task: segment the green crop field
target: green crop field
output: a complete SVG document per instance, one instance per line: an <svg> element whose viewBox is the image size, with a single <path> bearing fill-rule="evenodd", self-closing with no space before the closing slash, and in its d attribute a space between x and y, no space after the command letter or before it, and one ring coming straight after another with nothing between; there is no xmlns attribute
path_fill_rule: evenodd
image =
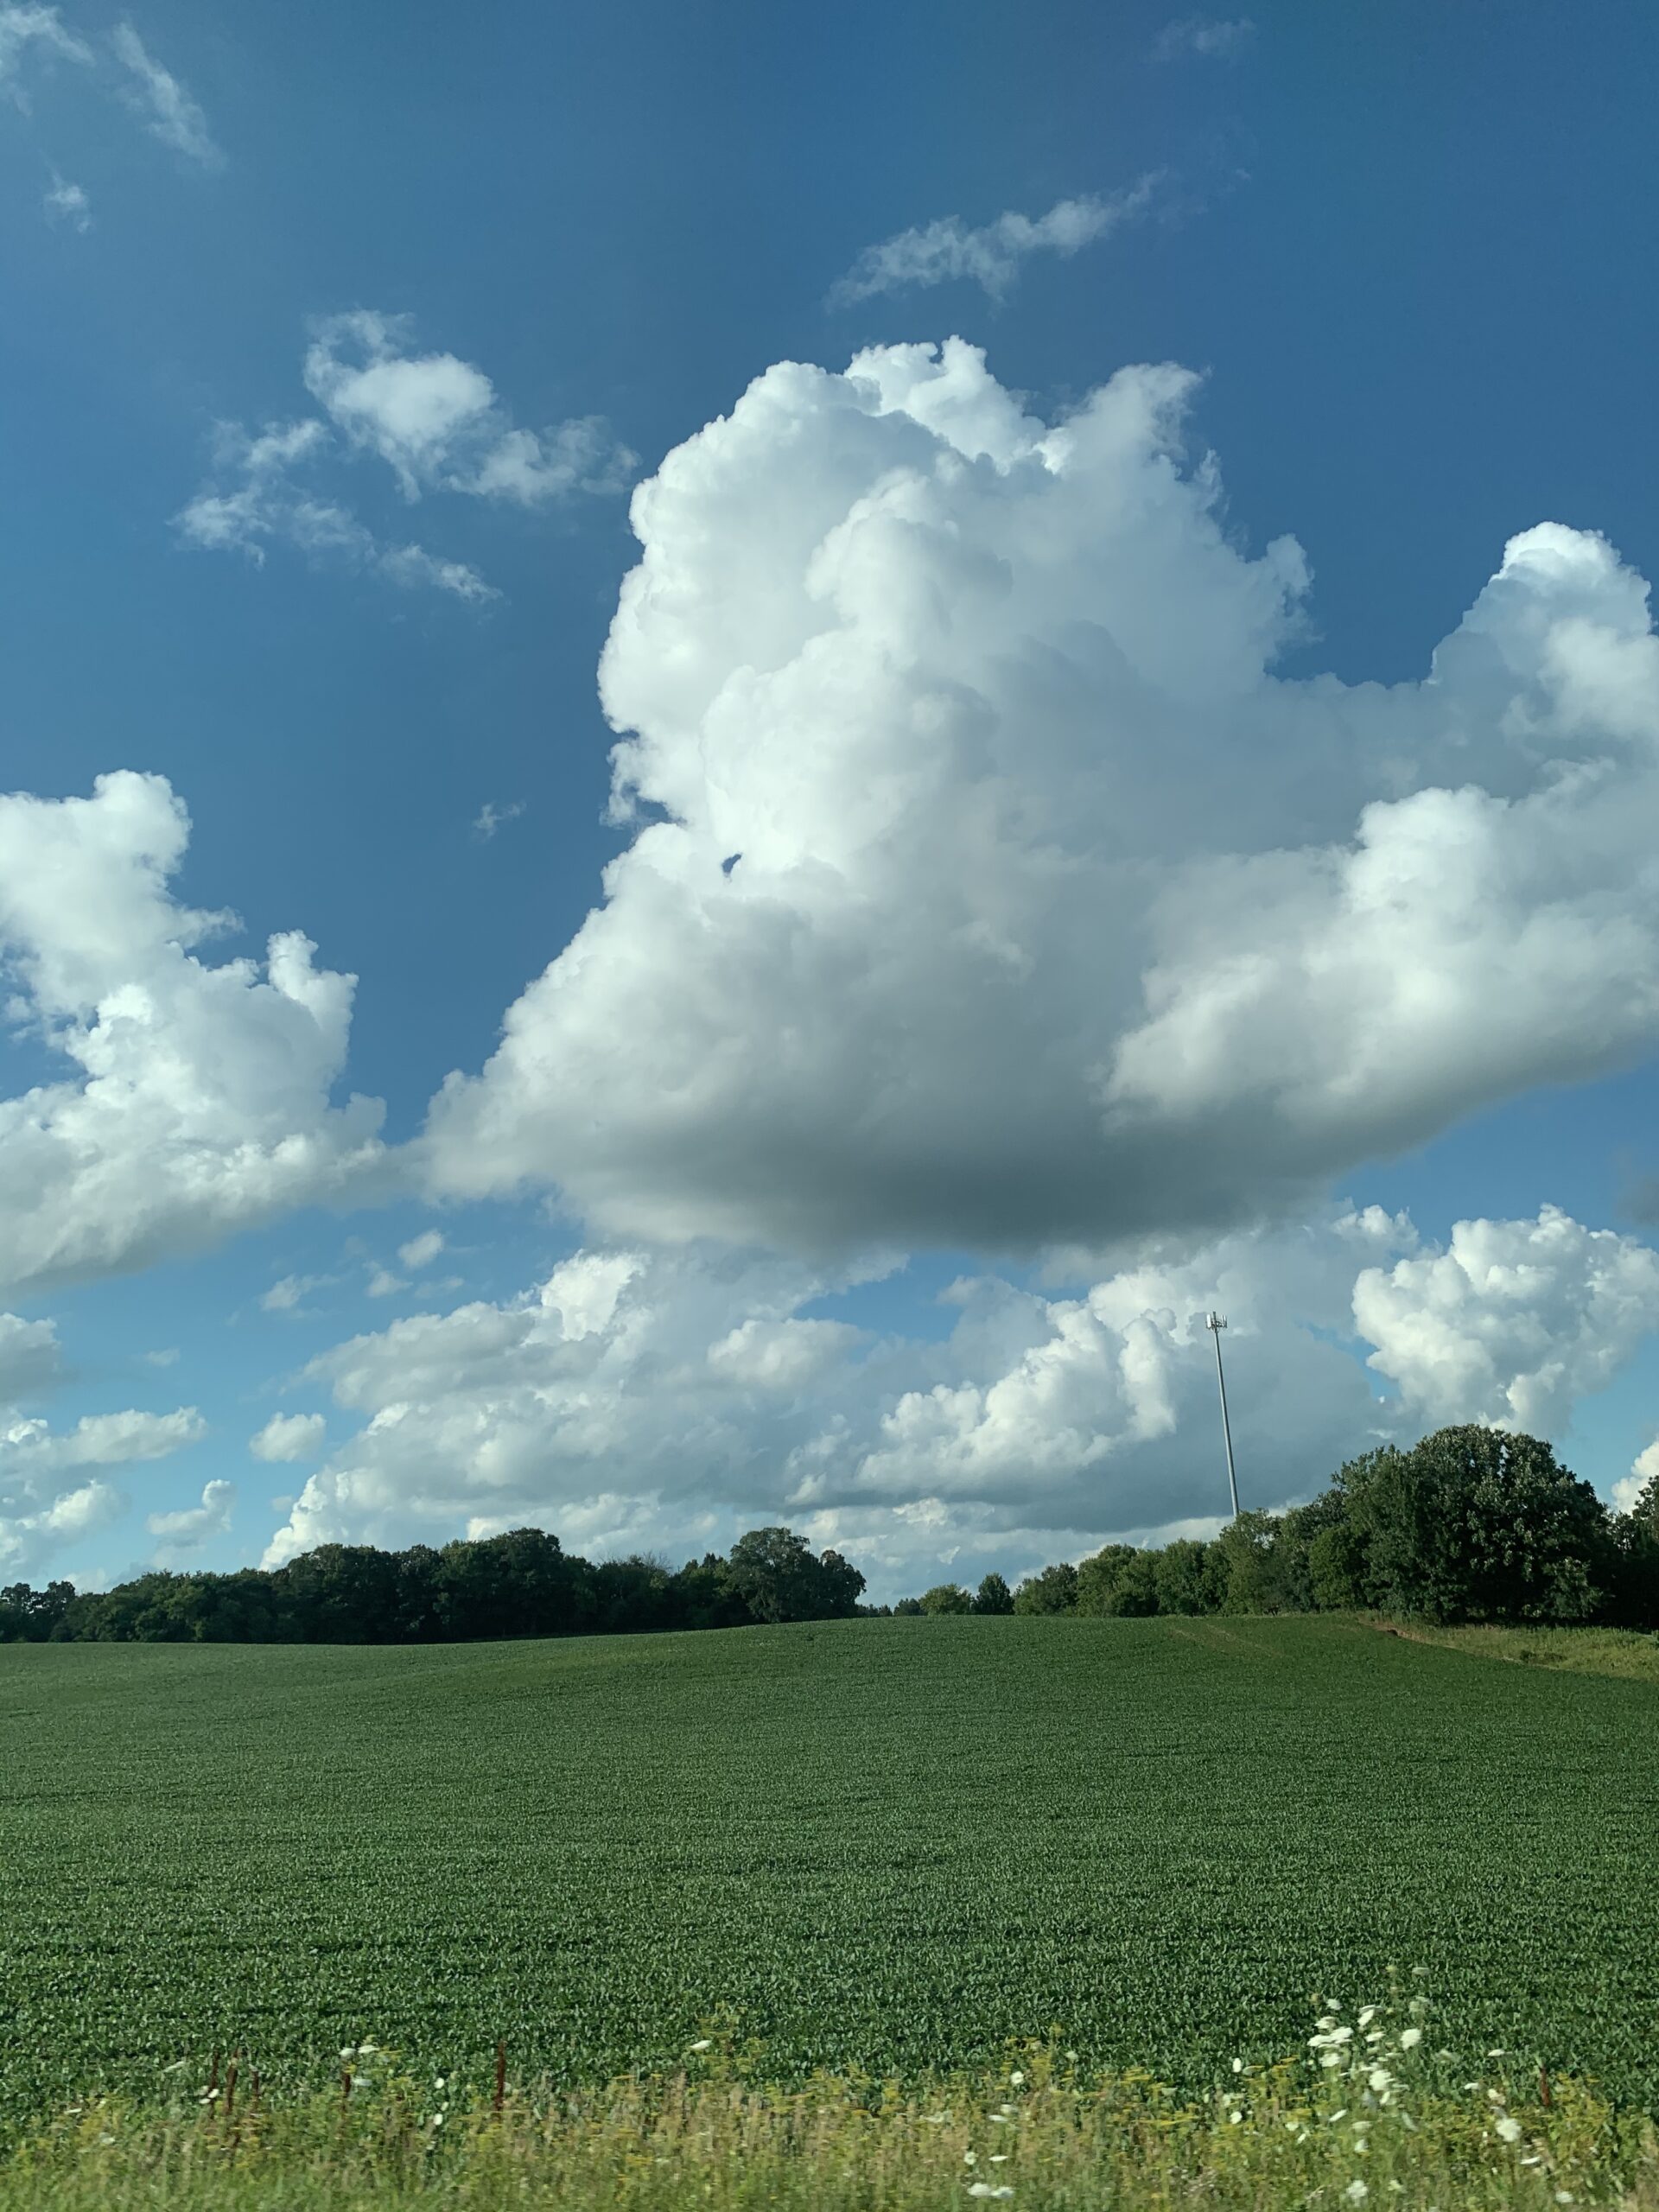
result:
<svg viewBox="0 0 1659 2212"><path fill-rule="evenodd" d="M1143 2064L1180 2082L1300 2044L1316 1991L1355 2005L1383 1993L1389 1967L1427 1968L1426 1987L1465 2035L1528 2048L1644 2101L1659 2096L1659 1686L1494 1663L1338 1620L938 1619L622 1639L415 1649L79 1646L0 1648L0 2098L12 2113L92 2080L142 2088L174 2060L237 2047L275 2080L325 2071L339 2046L368 2037L479 2080L502 2037L516 2068L571 2078L671 2062L716 2019L765 2044L772 2071L851 2063L906 2070L994 2060L1007 2039L1058 2031L1091 2063Z"/></svg>

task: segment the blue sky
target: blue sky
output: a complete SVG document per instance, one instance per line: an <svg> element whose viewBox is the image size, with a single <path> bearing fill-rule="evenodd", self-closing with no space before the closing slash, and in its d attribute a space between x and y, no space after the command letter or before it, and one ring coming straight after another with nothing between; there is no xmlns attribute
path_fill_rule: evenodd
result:
<svg viewBox="0 0 1659 2212"><path fill-rule="evenodd" d="M862 348L961 337L1046 425L1133 364L1181 363L1203 380L1184 402L1189 472L1212 449L1222 473L1213 513L1236 556L1294 534L1312 570L1272 642L1273 676L1308 686L1411 683L1480 594L1516 535L1547 521L1605 535L1630 571L1659 573L1655 430L1643 367L1659 196L1649 154L1659 29L1649 11L1252 6L1248 20L1165 9L0 10L0 466L7 634L0 788L66 799L111 770L165 779L189 811L179 906L235 910L200 957L261 957L275 931L303 930L327 970L356 975L348 1057L333 1094L383 1101L395 1161L451 1070L476 1078L511 1006L581 928L639 823L605 819L613 734L594 671L638 545L624 488L480 491L500 440L603 417L583 467L613 486L645 478L785 360L842 371ZM1367 1379L1356 1350L1316 1413L1273 1427L1299 1372L1268 1359L1266 1339L1310 1325L1352 1337L1347 1289L1288 1287L1283 1240L1325 1236L1334 1198L1408 1214L1437 1247L1459 1220L1534 1224L1545 1205L1613 1233L1546 1265L1519 1332L1572 1337L1566 1379L1536 1387L1555 1438L1605 1491L1653 1439L1657 1363L1633 1312L1650 1233L1652 1044L1640 1021L1563 1026L1531 1060L1465 1094L1427 1077L1391 1128L1251 1156L1202 1219L1184 1201L1089 1215L921 1203L883 1230L889 1169L799 1135L810 1231L776 1195L671 1174L642 1134L600 1158L515 1075L453 1141L510 1164L492 1181L475 1161L370 1173L326 1207L295 1201L159 1232L159 1246L19 1283L6 1295L24 1321L53 1321L59 1374L18 1389L18 1415L62 1433L85 1415L200 1413L194 1440L156 1456L22 1476L15 1540L29 1573L124 1573L166 1554L219 1564L257 1558L321 1468L308 1537L381 1541L534 1517L599 1546L723 1541L753 1518L817 1516L887 1591L952 1565L1036 1564L1049 1546L1203 1518L1216 1445L1184 1316L1166 1334L1168 1405L1126 1409L1121 1345L1100 1355L1117 1379L1071 1379L1055 1436L1010 1454L985 1435L989 1393L1063 1332L1047 1302L1162 1268L1160 1313L1194 1267L1261 1277L1260 1324L1233 1340L1243 1374L1264 1344L1256 1463L1273 1503L1306 1489L1344 1434L1365 1441L1373 1387L1399 1419L1492 1417L1489 1281L1474 1338L1487 1350L1429 1381L1419 1350ZM339 1368L302 1370L400 1317L480 1304L509 1313L579 1246L643 1251L643 1299L676 1348L652 1357L704 1359L675 1253L687 1222L715 1274L743 1283L704 1309L740 1334L753 1309L788 1354L749 1336L711 1370L731 1394L665 1395L664 1427L641 1429L635 1407L578 1446L577 1421L525 1375L472 1378L427 1423L472 1472L351 1457L362 1421L391 1403L403 1349L378 1351L377 1382L341 1385ZM828 297L861 257L912 231L1097 203L1099 235L1073 250L1017 251L988 290L969 275ZM327 501L332 548L292 543L291 505L264 524L257 559L179 520L245 481L227 438L313 423L316 453L279 480ZM463 365L494 389L460 445L423 447L415 499L387 464L390 416L349 410L374 360ZM838 1060L925 1090L950 1049L849 986ZM773 464L758 444L726 474L704 518L663 556L742 529L734 471L753 470L757 525L779 529L810 407ZM1251 776L1284 818L1252 851L1304 844L1298 769L1270 715ZM785 1017L732 975L731 1039L717 1025L691 1063L761 1046ZM322 1456L251 1459L247 1440L274 1414L322 1414ZM37 1017L0 1058L4 1096L67 1074ZM1018 1128L969 1133L977 1183L1017 1178ZM385 570L387 550L416 541L483 597ZM1000 1319L963 1335L959 1279L995 1277ZM628 695L655 696L673 641L639 645ZM916 1435L969 1391L980 1408L949 1447ZM197 1507L209 1482L235 1485L171 1539L146 1526ZM588 1109L599 1123L619 1078L607 1043ZM1585 1269L1622 1268L1615 1327ZM442 1254L411 1270L397 1253L436 1228ZM315 1279L286 1310L260 1301L283 1279ZM1412 1256L1375 1238L1347 1272ZM1451 787L1464 770L1441 760L1410 787Z"/></svg>

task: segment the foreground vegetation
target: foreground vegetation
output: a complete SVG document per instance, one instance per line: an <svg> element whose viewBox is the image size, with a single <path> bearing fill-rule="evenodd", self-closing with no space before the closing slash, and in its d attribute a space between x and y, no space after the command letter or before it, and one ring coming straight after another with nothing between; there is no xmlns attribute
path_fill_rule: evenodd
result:
<svg viewBox="0 0 1659 2212"><path fill-rule="evenodd" d="M780 2081L824 2069L901 2075L992 2065L1008 2039L1059 2036L1088 2069L1144 2066L1185 2093L1204 2091L1231 2058L1296 2048L1310 1993L1377 1991L1392 1961L1421 1963L1470 2045L1533 2044L1553 2071L1596 2076L1616 2098L1659 2106L1651 1962L1659 1951L1652 1840L1659 1818L1659 1692L1644 1683L1493 1664L1337 1619L966 1619L852 1621L689 1636L407 1648L23 1644L0 1656L0 2118L38 2113L92 2090L147 2096L168 2064L236 2050L280 2099L310 2078L317 2050L371 2039L405 2052L411 2069L485 2082L502 2037L517 2077L595 2082L635 2068L669 2071L713 2018L762 2044Z"/></svg>
<svg viewBox="0 0 1659 2212"><path fill-rule="evenodd" d="M1518 2054L1465 2055L1447 2047L1422 1998L1321 2015L1297 2057L1263 2066L1241 2056L1210 2093L1191 2099L1138 2070L1101 2078L1079 2071L1073 2050L1012 2049L992 2072L908 2082L820 2075L790 2088L767 2083L756 2063L699 2039L678 2071L657 2078L626 2077L592 2089L515 2085L505 2074L475 2088L410 2070L378 2049L342 2051L339 2077L327 2089L275 2102L232 2065L177 2090L167 2107L91 2101L0 2152L0 2212L351 2212L357 2207L497 2208L508 2202L554 2202L578 2212L647 2212L689 2202L731 2212L766 2206L813 2212L930 2212L1009 2200L1027 2212L1063 2208L1272 2207L1537 2208L1599 2204L1659 2205L1659 2152L1650 2125L1582 2084L1544 2073Z"/></svg>

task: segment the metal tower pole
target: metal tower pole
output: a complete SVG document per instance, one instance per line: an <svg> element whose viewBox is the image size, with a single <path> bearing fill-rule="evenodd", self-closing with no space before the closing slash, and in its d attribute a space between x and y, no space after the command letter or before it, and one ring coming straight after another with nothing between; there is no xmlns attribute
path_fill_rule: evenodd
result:
<svg viewBox="0 0 1659 2212"><path fill-rule="evenodd" d="M1228 1325L1225 1318L1212 1311L1206 1318L1206 1325L1214 1338L1227 1466L1234 1519L1239 1518L1240 1508L1230 1433L1219 1332Z"/></svg>

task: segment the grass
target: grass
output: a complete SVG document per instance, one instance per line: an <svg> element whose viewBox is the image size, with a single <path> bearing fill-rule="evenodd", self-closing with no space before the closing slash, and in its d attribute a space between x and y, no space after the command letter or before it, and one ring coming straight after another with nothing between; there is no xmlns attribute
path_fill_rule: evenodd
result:
<svg viewBox="0 0 1659 2212"><path fill-rule="evenodd" d="M902 2078L995 2065L1009 2040L1060 2036L1088 2069L1145 2068L1185 2093L1206 2089L1235 2056L1262 2062L1301 2044L1314 1992L1357 1999L1384 1986L1389 1964L1418 1965L1471 2045L1522 2048L1635 2105L1659 2103L1658 1951L1659 1699L1646 1683L1495 1665L1341 1620L1113 1621L942 1618L660 1637L407 1649L63 1646L0 1649L0 2116L37 2114L90 2088L153 2100L173 2063L238 2050L279 2098L319 2079L339 2046L372 2039L482 2095L502 2037L516 2078L596 2082L639 2069L667 2074L708 2033L756 2042L775 2080L857 2069Z"/></svg>
<svg viewBox="0 0 1659 2212"><path fill-rule="evenodd" d="M1485 1658L1659 1684L1659 1635L1633 1630L1602 1628L1510 1627L1484 1625L1433 1627L1413 1624L1395 1630L1401 1635Z"/></svg>

